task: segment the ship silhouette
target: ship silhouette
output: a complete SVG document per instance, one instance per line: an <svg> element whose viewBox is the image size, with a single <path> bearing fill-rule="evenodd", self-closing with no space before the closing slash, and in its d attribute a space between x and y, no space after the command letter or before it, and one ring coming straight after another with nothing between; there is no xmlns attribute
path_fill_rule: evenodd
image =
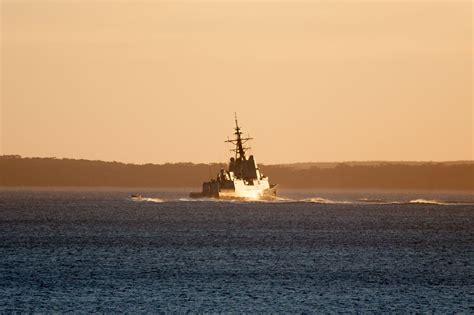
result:
<svg viewBox="0 0 474 315"><path fill-rule="evenodd" d="M236 147L230 151L235 152L235 156L230 158L228 169L221 169L215 179L202 183L202 192L191 192L189 197L196 198L209 198L232 199L248 199L252 200L269 199L276 196L277 184L270 184L268 177L263 175L258 167L253 154L246 158L246 152L251 148L244 146L248 141L253 139L249 137L244 137L238 122L236 114L235 117L234 139L229 139L225 142L231 143Z"/></svg>

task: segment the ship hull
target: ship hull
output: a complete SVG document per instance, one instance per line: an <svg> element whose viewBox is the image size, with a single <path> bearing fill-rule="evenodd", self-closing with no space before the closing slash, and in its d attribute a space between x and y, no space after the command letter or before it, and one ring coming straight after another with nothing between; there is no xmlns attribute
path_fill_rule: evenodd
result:
<svg viewBox="0 0 474 315"><path fill-rule="evenodd" d="M237 190L229 189L222 189L218 191L191 192L190 197L195 199L204 198L212 198L228 200L266 200L271 199L275 197L277 192L277 185L272 185L270 188L260 189L257 187L248 186Z"/></svg>

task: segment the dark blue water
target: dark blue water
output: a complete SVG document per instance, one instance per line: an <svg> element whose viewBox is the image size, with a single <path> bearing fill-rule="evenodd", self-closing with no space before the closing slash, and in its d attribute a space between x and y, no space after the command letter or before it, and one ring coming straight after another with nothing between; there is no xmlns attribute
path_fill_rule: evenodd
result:
<svg viewBox="0 0 474 315"><path fill-rule="evenodd" d="M233 312L402 312L472 313L474 309L474 274L472 264L474 257L474 197L468 194L443 194L340 192L287 192L286 199L270 203L186 201L184 192L162 191L142 192L149 199L134 202L128 198L129 191L23 191L2 190L0 196L0 312L62 312L71 311L94 312L155 312L160 311Z"/></svg>

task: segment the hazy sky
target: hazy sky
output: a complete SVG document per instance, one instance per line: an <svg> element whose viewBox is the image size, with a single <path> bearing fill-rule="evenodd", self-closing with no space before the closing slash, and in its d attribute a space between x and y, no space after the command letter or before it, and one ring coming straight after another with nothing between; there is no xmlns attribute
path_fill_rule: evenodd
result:
<svg viewBox="0 0 474 315"><path fill-rule="evenodd" d="M344 2L244 1L205 2L199 1L163 2L155 1L1 1L1 137L0 154L19 154L25 156L50 156L110 160L142 163L227 161L229 145L223 142L232 132L234 111L238 113L243 129L256 139L251 144L258 162L269 163L319 161L377 160L473 160L473 76L472 1L348 1Z"/></svg>

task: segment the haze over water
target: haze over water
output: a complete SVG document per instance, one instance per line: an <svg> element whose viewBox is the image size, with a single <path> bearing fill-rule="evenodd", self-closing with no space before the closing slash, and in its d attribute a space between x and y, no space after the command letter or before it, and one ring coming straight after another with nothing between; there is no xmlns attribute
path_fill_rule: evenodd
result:
<svg viewBox="0 0 474 315"><path fill-rule="evenodd" d="M472 193L445 193L290 191L282 192L282 198L274 202L247 202L187 201L187 191L141 191L144 200L134 201L129 198L130 191L84 190L80 191L54 190L8 189L0 193L0 312L16 311L153 312L161 311L244 312L352 312L472 312L472 254L474 217Z"/></svg>

